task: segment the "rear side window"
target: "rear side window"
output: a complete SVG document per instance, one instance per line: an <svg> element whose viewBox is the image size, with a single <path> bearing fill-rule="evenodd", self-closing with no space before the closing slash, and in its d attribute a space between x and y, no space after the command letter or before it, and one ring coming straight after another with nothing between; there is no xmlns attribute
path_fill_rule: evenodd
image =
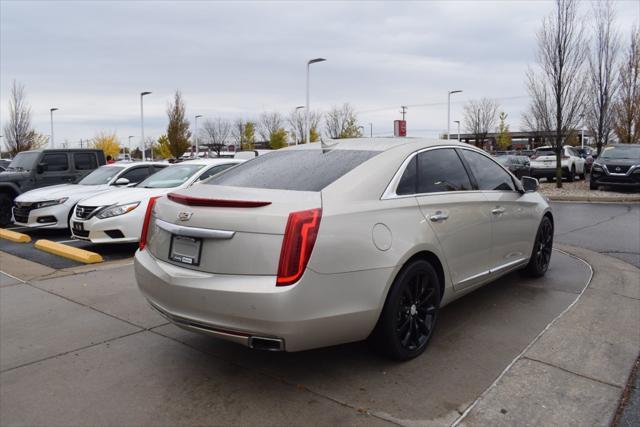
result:
<svg viewBox="0 0 640 427"><path fill-rule="evenodd" d="M396 190L396 195L404 195L415 194L417 191L417 156L414 156L409 163L406 168Z"/></svg>
<svg viewBox="0 0 640 427"><path fill-rule="evenodd" d="M464 158L468 164L478 184L479 190L515 191L515 187L510 174L492 160L481 154L466 149L461 151Z"/></svg>
<svg viewBox="0 0 640 427"><path fill-rule="evenodd" d="M344 150L336 149L326 152L319 149L307 149L303 150L286 150L273 152L263 156L259 156L208 180L205 184L216 185L301 191L320 191L359 165L377 155L378 151L352 150Z"/></svg>
<svg viewBox="0 0 640 427"><path fill-rule="evenodd" d="M68 171L69 167L67 154L63 153L57 153L53 154L45 154L43 157L42 162L46 164L46 171L50 172L63 171Z"/></svg>
<svg viewBox="0 0 640 427"><path fill-rule="evenodd" d="M78 170L92 170L97 168L97 163L96 156L91 153L73 153L75 169Z"/></svg>
<svg viewBox="0 0 640 427"><path fill-rule="evenodd" d="M213 166L204 172L198 177L198 181L202 181L211 177L235 165L236 164L223 164L221 165Z"/></svg>
<svg viewBox="0 0 640 427"><path fill-rule="evenodd" d="M423 152L418 154L418 194L426 193L455 191L462 191L471 190L472 186L466 171L461 160L453 149L439 149Z"/></svg>
<svg viewBox="0 0 640 427"><path fill-rule="evenodd" d="M149 175L149 169L146 165L142 167L139 167L130 169L123 173L119 178L124 178L128 179L130 183L138 183L146 179Z"/></svg>

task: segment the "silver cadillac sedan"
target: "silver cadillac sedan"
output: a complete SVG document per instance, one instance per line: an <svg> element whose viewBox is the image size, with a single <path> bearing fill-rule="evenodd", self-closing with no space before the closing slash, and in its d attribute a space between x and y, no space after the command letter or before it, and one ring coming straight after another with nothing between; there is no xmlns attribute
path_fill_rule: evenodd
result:
<svg viewBox="0 0 640 427"><path fill-rule="evenodd" d="M484 152L468 145L447 141L401 138L362 139L337 141L334 145L310 144L275 151L234 167L198 185L153 200L147 211L139 249L135 257L135 272L139 287L152 306L178 326L262 350L297 351L367 339L395 360L407 360L423 353L433 335L441 307L507 273L520 269L532 276L543 276L549 265L553 240L553 216L548 204L537 191L537 180L525 176L521 182Z"/></svg>

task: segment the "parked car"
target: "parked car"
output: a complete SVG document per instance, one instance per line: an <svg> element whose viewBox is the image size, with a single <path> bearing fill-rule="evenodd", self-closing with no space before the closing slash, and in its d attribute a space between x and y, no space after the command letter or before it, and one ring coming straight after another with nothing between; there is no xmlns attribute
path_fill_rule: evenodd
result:
<svg viewBox="0 0 640 427"><path fill-rule="evenodd" d="M522 269L534 276L544 276L549 264L553 240L553 218L548 204L537 191L537 180L528 177L518 180L485 152L463 143L422 139L392 138L372 141L363 139L342 140L328 148L322 144L308 144L282 149L246 162L198 186L171 192L149 204L135 261L135 275L140 289L152 306L178 326L261 350L298 351L370 338L383 351L396 360L406 360L423 353L435 329L441 307L511 271Z"/></svg>
<svg viewBox="0 0 640 427"><path fill-rule="evenodd" d="M597 157L597 152L590 147L584 146L586 147L576 147L575 150L581 158L582 157L585 161L585 168L586 172L590 172L593 163Z"/></svg>
<svg viewBox="0 0 640 427"><path fill-rule="evenodd" d="M617 144L604 147L599 157L593 164L590 176L590 190L597 190L601 186L640 188L640 144Z"/></svg>
<svg viewBox="0 0 640 427"><path fill-rule="evenodd" d="M100 166L105 164L105 157L102 150L92 149L47 149L43 150L25 151L17 154L9 165L6 171L0 174L0 226L6 226L11 222L13 201L18 195L33 189L65 183L72 183L77 181Z"/></svg>
<svg viewBox="0 0 640 427"><path fill-rule="evenodd" d="M530 165L531 169L531 176L537 178L547 178L547 180L551 180L555 179L556 167L556 157L555 148L548 146L536 148L534 156L531 159ZM585 165L585 160L576 152L574 147L566 145L562 148L561 162L562 174L571 183L577 175L579 179L584 179L586 174Z"/></svg>
<svg viewBox="0 0 640 427"><path fill-rule="evenodd" d="M82 199L119 188L132 186L137 184L156 172L170 165L156 162L140 163L123 162L106 165L96 169L82 179L76 184L63 184L33 190L23 193L15 199L13 213L14 220L17 225L28 227L63 229L69 228L69 221L76 204Z"/></svg>
<svg viewBox="0 0 640 427"><path fill-rule="evenodd" d="M117 190L87 198L79 202L71 218L71 228L73 237L95 243L129 243L139 241L146 208L150 199L160 196L177 189L189 187L195 183L202 181L235 165L243 160L229 159L198 159L169 166L139 183L136 187Z"/></svg>
<svg viewBox="0 0 640 427"><path fill-rule="evenodd" d="M531 176L530 166L530 162L529 158L525 156L507 155L495 156L496 161L501 164L505 167L511 172L519 179L525 176Z"/></svg>

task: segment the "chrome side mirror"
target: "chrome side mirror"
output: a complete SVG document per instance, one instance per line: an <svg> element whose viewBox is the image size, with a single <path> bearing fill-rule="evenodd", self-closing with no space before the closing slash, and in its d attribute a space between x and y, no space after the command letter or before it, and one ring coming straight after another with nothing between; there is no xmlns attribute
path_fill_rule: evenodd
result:
<svg viewBox="0 0 640 427"><path fill-rule="evenodd" d="M535 192L538 190L539 184L538 180L535 178L527 176L523 176L521 180L522 186L525 192Z"/></svg>

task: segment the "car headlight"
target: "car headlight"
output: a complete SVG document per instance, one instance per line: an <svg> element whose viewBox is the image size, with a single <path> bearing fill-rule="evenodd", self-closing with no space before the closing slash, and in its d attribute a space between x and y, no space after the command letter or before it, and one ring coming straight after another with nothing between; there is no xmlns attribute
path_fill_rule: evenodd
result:
<svg viewBox="0 0 640 427"><path fill-rule="evenodd" d="M600 165L596 164L593 164L592 169L592 171L598 172L602 172L603 170L603 169Z"/></svg>
<svg viewBox="0 0 640 427"><path fill-rule="evenodd" d="M46 207L53 206L65 203L68 199L67 197L63 198L62 198L55 200L44 201L35 203L35 207L33 208L37 209Z"/></svg>
<svg viewBox="0 0 640 427"><path fill-rule="evenodd" d="M133 202L135 203L130 203L108 207L99 212L96 217L100 219L104 219L113 217L125 214L135 209L139 206L140 202Z"/></svg>

